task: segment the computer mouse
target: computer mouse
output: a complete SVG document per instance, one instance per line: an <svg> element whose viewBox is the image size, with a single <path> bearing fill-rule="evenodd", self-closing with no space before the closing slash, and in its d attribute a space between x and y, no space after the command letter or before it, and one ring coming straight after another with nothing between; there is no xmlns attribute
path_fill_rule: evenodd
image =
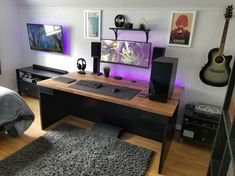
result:
<svg viewBox="0 0 235 176"><path fill-rule="evenodd" d="M112 91L112 93L116 93L120 91L121 90L117 88L113 88Z"/></svg>

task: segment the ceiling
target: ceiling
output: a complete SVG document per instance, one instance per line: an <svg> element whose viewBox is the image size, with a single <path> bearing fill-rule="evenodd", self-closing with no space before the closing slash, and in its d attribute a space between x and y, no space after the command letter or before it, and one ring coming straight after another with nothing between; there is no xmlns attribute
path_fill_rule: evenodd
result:
<svg viewBox="0 0 235 176"><path fill-rule="evenodd" d="M17 1L21 6L26 7L70 7L91 8L179 8L177 9L184 8L224 8L228 5L230 4L234 4L235 6L235 0L14 0Z"/></svg>

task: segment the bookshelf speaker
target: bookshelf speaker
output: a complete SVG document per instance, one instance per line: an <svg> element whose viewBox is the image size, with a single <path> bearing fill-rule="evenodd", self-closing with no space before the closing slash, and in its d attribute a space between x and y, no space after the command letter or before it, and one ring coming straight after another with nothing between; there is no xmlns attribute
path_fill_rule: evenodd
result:
<svg viewBox="0 0 235 176"><path fill-rule="evenodd" d="M99 42L91 42L91 56L92 56L94 60L93 61L93 73L99 73L100 71L100 65L101 49L101 43Z"/></svg>
<svg viewBox="0 0 235 176"><path fill-rule="evenodd" d="M165 56L165 52L166 48L160 47L155 47L153 48L152 61L157 58L163 56Z"/></svg>

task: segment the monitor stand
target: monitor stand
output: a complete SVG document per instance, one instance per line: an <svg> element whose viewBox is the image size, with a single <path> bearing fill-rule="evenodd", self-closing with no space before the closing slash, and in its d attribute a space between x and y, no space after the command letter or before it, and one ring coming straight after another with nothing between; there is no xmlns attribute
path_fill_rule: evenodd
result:
<svg viewBox="0 0 235 176"><path fill-rule="evenodd" d="M122 129L116 126L108 125L110 124L100 123L95 123L92 129L94 131L99 133L103 133L109 136L115 137L118 138L120 134Z"/></svg>
<svg viewBox="0 0 235 176"><path fill-rule="evenodd" d="M78 71L79 74L85 74L87 73L83 70Z"/></svg>
<svg viewBox="0 0 235 176"><path fill-rule="evenodd" d="M98 73L91 73L91 75L95 75L102 76L104 74L100 72Z"/></svg>
<svg viewBox="0 0 235 176"><path fill-rule="evenodd" d="M122 80L122 77L120 76L114 76L114 79L121 80Z"/></svg>

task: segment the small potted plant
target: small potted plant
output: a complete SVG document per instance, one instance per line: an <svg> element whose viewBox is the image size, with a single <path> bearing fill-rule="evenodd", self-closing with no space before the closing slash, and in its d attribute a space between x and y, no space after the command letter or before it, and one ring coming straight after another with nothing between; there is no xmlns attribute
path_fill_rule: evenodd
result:
<svg viewBox="0 0 235 176"><path fill-rule="evenodd" d="M109 77L110 69L110 67L109 66L105 66L103 69L104 75L105 77Z"/></svg>

